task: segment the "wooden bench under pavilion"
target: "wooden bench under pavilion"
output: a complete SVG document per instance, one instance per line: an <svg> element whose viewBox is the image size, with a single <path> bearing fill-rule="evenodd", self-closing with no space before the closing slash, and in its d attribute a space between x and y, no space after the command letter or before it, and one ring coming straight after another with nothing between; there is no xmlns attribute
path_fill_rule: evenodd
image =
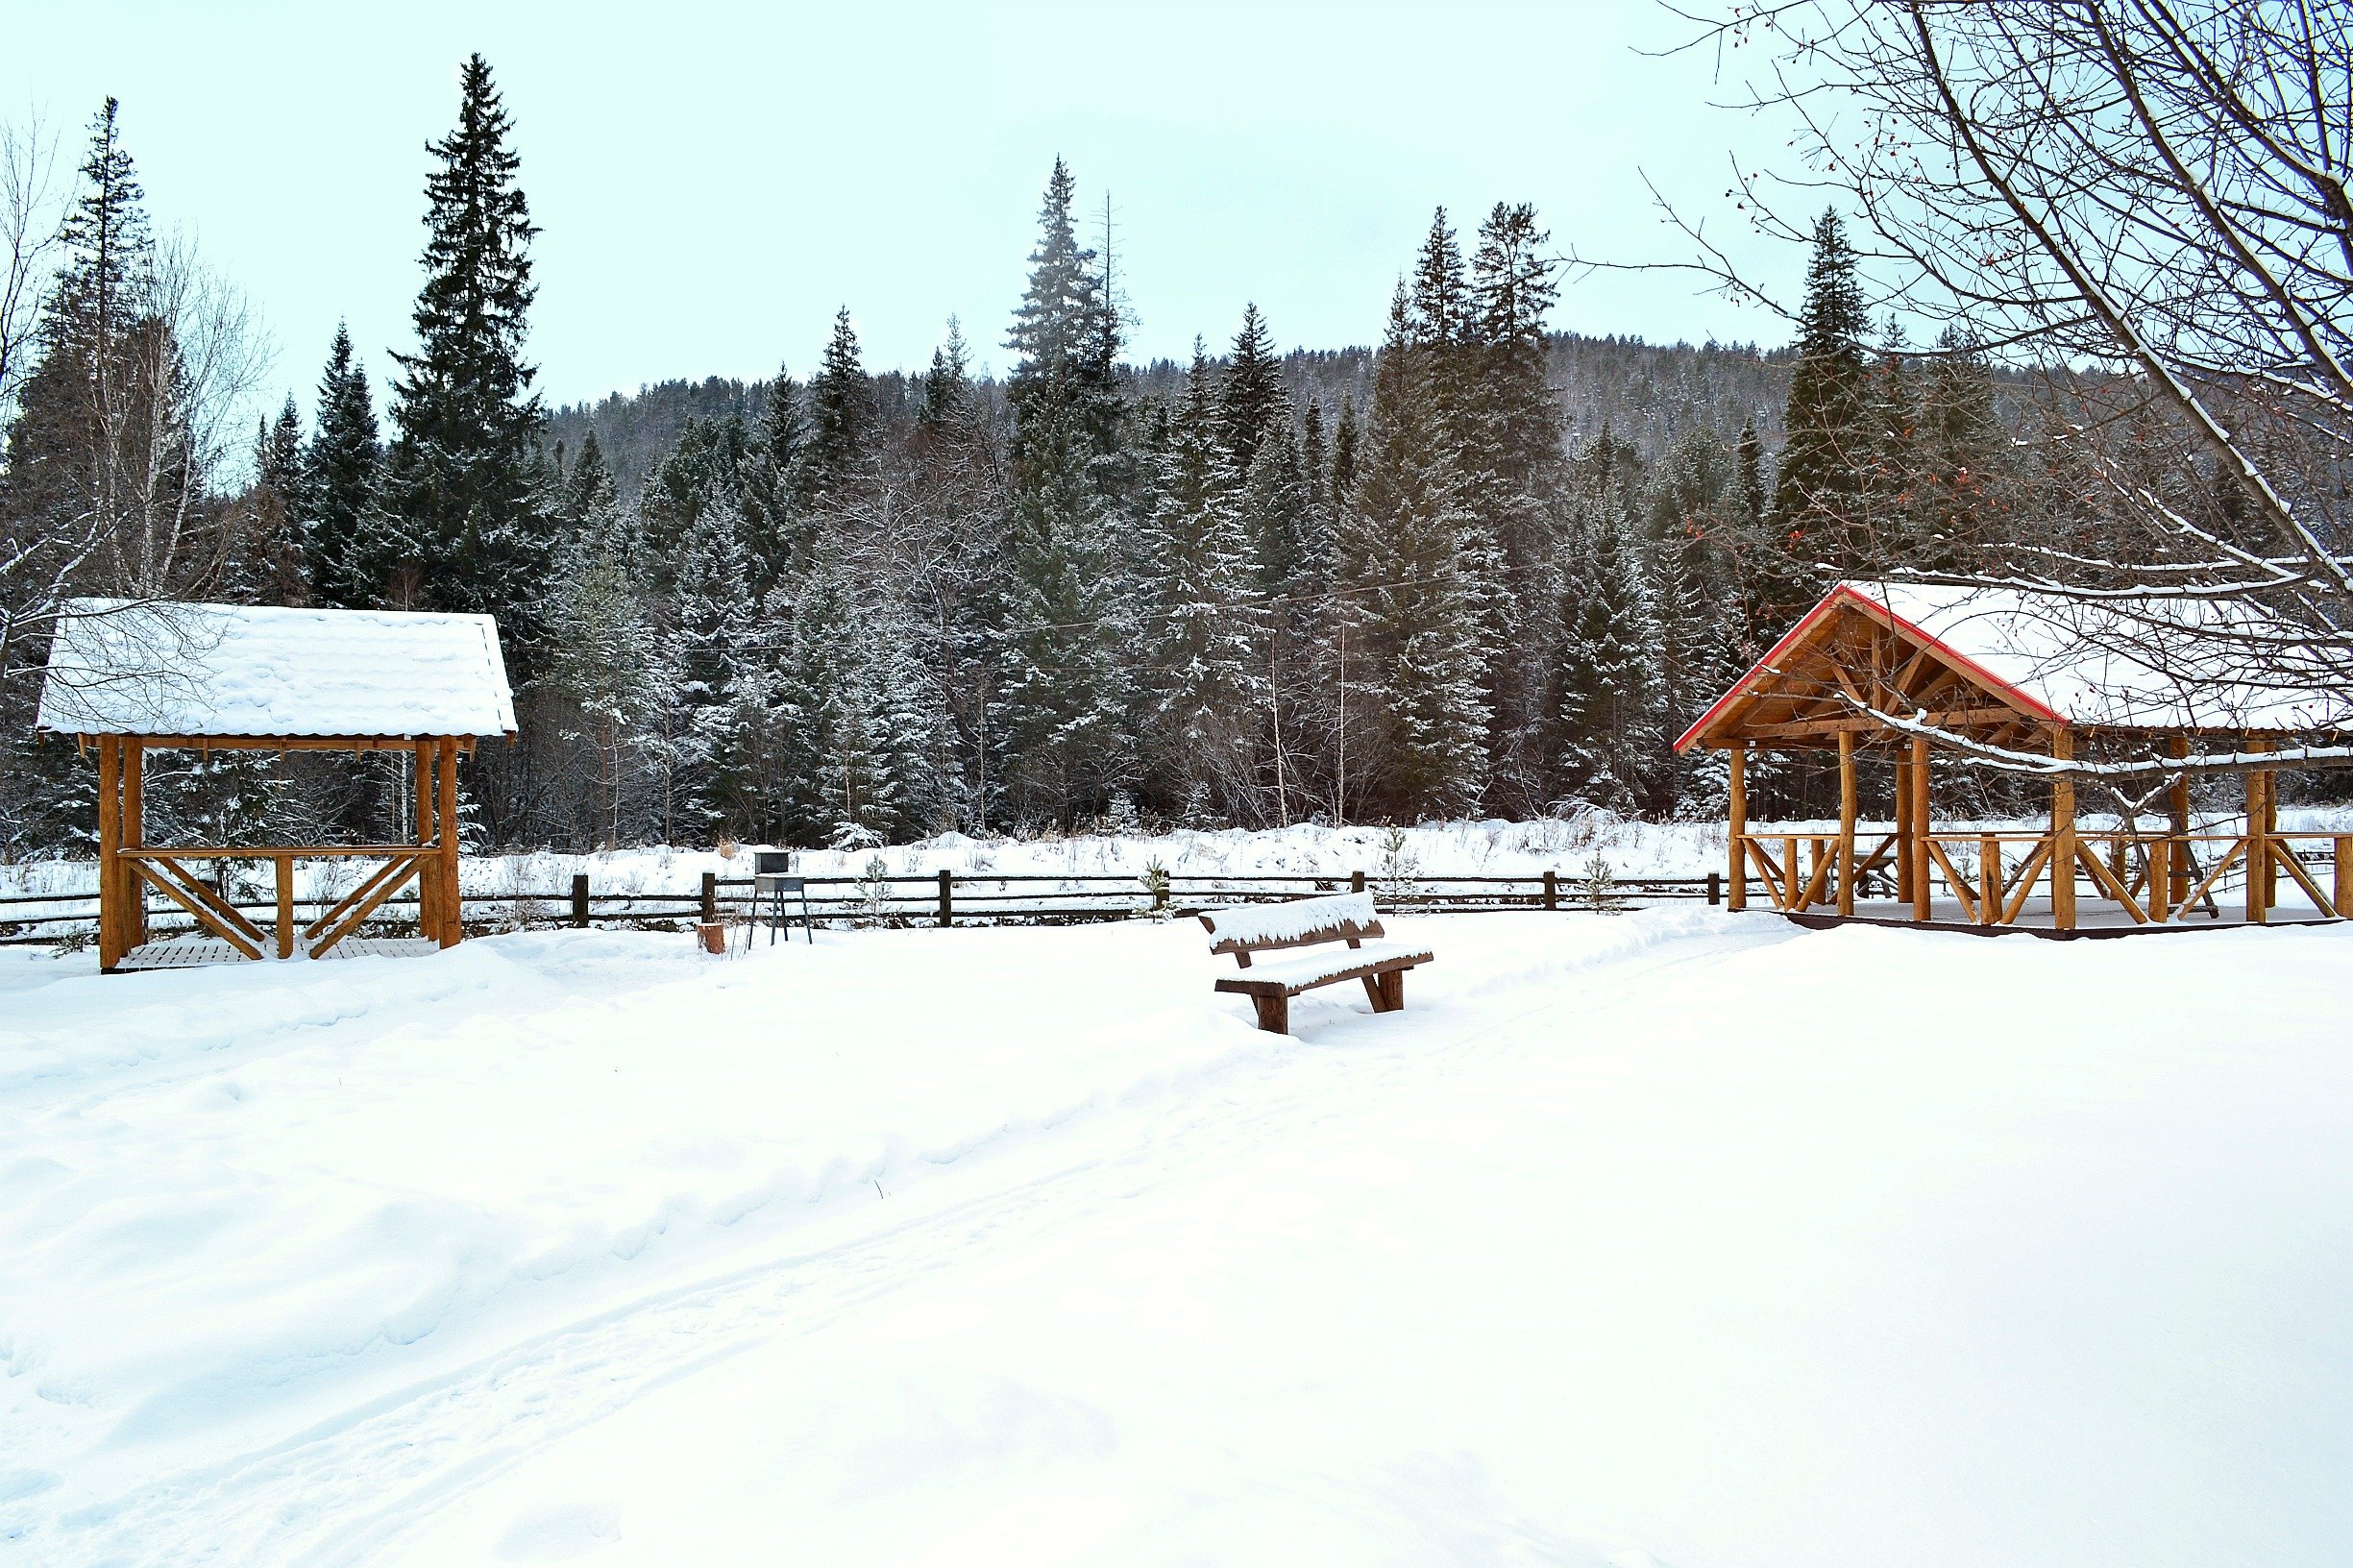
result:
<svg viewBox="0 0 2353 1568"><path fill-rule="evenodd" d="M1745 909L1753 887L1776 910L1808 920L1822 915L2071 934L2088 925L2161 928L2195 912L2222 919L2215 895L2234 868L2244 875L2243 920L2266 924L2278 915L2284 884L2309 898L2313 918L2353 917L2353 834L2281 832L2274 772L2258 758L2301 745L2342 746L2353 734L2353 692L2293 676L2301 636L2243 606L2199 601L2104 605L2051 595L1846 581L1831 590L1677 741L1676 750L1719 749L1728 757L1728 907ZM2025 753L2066 763L2113 762L2138 790L2163 789L2163 821L2142 826L2128 807L2113 830L2080 824L2075 776L2050 774L2048 827L2024 833L1940 827L1931 820L1931 772L1937 761L2017 764ZM1836 831L1755 831L1748 821L1748 765L1753 752L1834 752L1841 798ZM2189 780L2162 763L2194 755L2243 758L2244 818L2237 831L2193 832ZM1893 765L1895 812L1890 830L1859 837L1857 765ZM1867 888L1892 880L1895 903L1872 906ZM2323 887L2315 850L2326 845L2331 886Z"/></svg>
<svg viewBox="0 0 2353 1568"><path fill-rule="evenodd" d="M484 739L516 735L513 706L495 623L489 616L83 600L67 604L54 637L36 726L97 752L100 968L107 973L205 963L448 947L464 937L458 894L457 760ZM146 753L167 747L198 750L399 752L414 756L414 842L378 845L154 845L147 842L142 796ZM275 925L265 930L187 869L190 861L269 861L275 872ZM325 913L299 927L295 918L295 862L321 857L379 862ZM411 880L418 887L419 939L369 940L354 935ZM151 942L146 925L150 888L186 913L202 935Z"/></svg>

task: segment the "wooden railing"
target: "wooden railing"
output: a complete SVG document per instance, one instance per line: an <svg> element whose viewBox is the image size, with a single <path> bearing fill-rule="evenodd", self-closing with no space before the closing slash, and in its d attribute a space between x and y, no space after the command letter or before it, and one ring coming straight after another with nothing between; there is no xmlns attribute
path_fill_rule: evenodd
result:
<svg viewBox="0 0 2353 1568"><path fill-rule="evenodd" d="M1867 896L1875 882L1924 908L1929 894L1902 885L1932 871L1972 925L2005 926L2018 923L2038 885L2049 894L2056 922L2072 923L2074 898L2084 890L2120 909L2134 924L2168 924L2194 908L2219 919L2218 892L2243 889L2244 919L2264 924L2277 906L2281 880L2292 881L2323 915L2353 917L2353 833L2263 830L2232 834L2082 829L2034 832L1930 829L1920 837L1925 866L1900 868L1900 835L1875 831L1856 838L1851 877ZM1832 901L1838 889L1840 835L1834 831L1762 831L1740 834L1741 870L1728 901L1743 908L1752 871L1774 910L1800 914Z"/></svg>
<svg viewBox="0 0 2353 1568"><path fill-rule="evenodd" d="M821 922L877 921L894 924L1062 923L1186 915L1219 905L1290 898L1370 887L1385 907L1409 914L1635 908L1662 901L1720 901L1722 875L1610 877L1602 885L1556 870L1513 875L1244 874L1173 877L1161 884L1132 874L988 873L943 871L869 879L846 875L805 876L814 915ZM281 934L303 933L302 950L322 953L367 922L417 909L417 894L401 891L409 878L373 879L333 897L292 897L291 859L310 858L316 851L238 850L273 863L274 898L228 898L177 864L199 858L187 849L123 851L142 863L142 876L185 917L185 924L150 919L146 930L157 938L201 931L221 937L244 957L258 957L265 948L292 949ZM657 925L695 920L739 921L751 917L752 878L705 875L698 885L673 890L600 891L580 872L564 887L462 892L468 930L475 933L537 926ZM81 934L95 923L96 893L0 895L0 943L50 943ZM416 845L338 847L336 855L412 856L425 852ZM273 916L275 933L248 917ZM297 928L298 913L325 912ZM177 884L167 889L151 866Z"/></svg>

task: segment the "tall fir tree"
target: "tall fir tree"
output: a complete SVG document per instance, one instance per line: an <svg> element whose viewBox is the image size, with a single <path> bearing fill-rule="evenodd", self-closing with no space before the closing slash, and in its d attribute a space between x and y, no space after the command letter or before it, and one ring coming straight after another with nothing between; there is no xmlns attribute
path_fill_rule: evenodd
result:
<svg viewBox="0 0 2353 1568"><path fill-rule="evenodd" d="M1582 542L1580 572L1565 598L1554 692L1561 797L1632 817L1651 807L1667 749L1660 675L1664 643L1637 548L1630 537L1629 499L1618 472L1605 470L1576 496L1574 525Z"/></svg>
<svg viewBox="0 0 2353 1568"><path fill-rule="evenodd" d="M1255 809L1251 740L1260 699L1257 650L1252 633L1257 604L1248 541L1229 454L1222 447L1225 429L1204 349L1197 339L1187 393L1172 412L1156 485L1158 502L1147 530L1149 578L1155 590L1152 647L1147 664L1154 753L1166 802L1197 820L1214 811L1233 819Z"/></svg>
<svg viewBox="0 0 2353 1568"><path fill-rule="evenodd" d="M361 568L389 599L429 607L498 614L511 653L528 678L538 639L536 609L552 568L554 538L541 497L538 450L544 415L523 355L534 287L527 249L538 231L530 222L510 137L513 129L485 60L471 55L460 72L461 101L456 128L428 147L438 163L428 180L424 282L413 314L418 350L399 355L392 412L400 433L387 453L379 505L370 513Z"/></svg>
<svg viewBox="0 0 2353 1568"><path fill-rule="evenodd" d="M1262 442L1280 424L1288 427L1288 398L1272 336L1255 303L1246 305L1242 323L1233 341L1231 355L1217 388L1217 412L1219 432L1228 462L1238 478L1248 473Z"/></svg>
<svg viewBox="0 0 2353 1568"><path fill-rule="evenodd" d="M1973 565L1984 547L2001 538L2016 503L2011 444L1998 416L1992 372L1974 336L1963 326L1947 326L1929 358L1922 393L1922 434L1918 480L1921 487L1915 563L1927 570L1951 573Z"/></svg>
<svg viewBox="0 0 2353 1568"><path fill-rule="evenodd" d="M810 426L806 451L815 499L821 503L844 502L867 480L870 467L877 416L870 384L862 364L859 345L846 306L839 308L820 370L809 385Z"/></svg>
<svg viewBox="0 0 2353 1568"><path fill-rule="evenodd" d="M382 453L373 398L364 368L356 362L347 326L339 323L319 385L315 424L307 457L308 480L303 510L305 545L311 564L314 594L325 604L347 608L375 607L380 584L369 581L355 559L363 522L377 486Z"/></svg>
<svg viewBox="0 0 2353 1568"><path fill-rule="evenodd" d="M788 584L809 566L815 551L814 489L808 426L801 389L783 366L769 383L748 452L739 465L746 542L753 563L755 597L762 599L780 584Z"/></svg>
<svg viewBox="0 0 2353 1568"><path fill-rule="evenodd" d="M1822 581L1818 562L1841 571L1860 553L1864 498L1877 445L1872 425L1863 338L1869 329L1852 250L1838 213L1826 209L1815 225L1778 467L1773 517L1780 560L1765 565L1766 619L1785 623L1809 605Z"/></svg>
<svg viewBox="0 0 2353 1568"><path fill-rule="evenodd" d="M1054 821L1099 812L1132 780L1135 759L1129 718L1130 674L1124 650L1132 639L1133 613L1116 574L1122 542L1111 459L1120 445L1123 410L1116 380L1117 329L1091 250L1079 246L1071 218L1075 182L1058 158L1046 189L1030 276L1007 340L1019 357L1006 388L1013 418L1009 469L1004 625L996 646L1000 714L993 738L1004 752L997 774L1012 790L1016 810L1030 821Z"/></svg>
<svg viewBox="0 0 2353 1568"><path fill-rule="evenodd" d="M1445 430L1434 348L1417 340L1410 298L1401 283L1376 367L1372 418L1362 468L1336 544L1336 587L1355 657L1340 719L1352 734L1360 775L1356 797L1377 812L1408 820L1467 813L1480 801L1487 781L1485 671L1475 559L1477 527Z"/></svg>

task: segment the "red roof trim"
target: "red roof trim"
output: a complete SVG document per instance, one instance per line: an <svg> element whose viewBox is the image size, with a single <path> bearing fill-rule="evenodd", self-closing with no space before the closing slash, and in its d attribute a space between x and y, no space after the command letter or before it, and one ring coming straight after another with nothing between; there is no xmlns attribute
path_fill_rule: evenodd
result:
<svg viewBox="0 0 2353 1568"><path fill-rule="evenodd" d="M1675 742L1674 750L1683 753L1726 708L1749 692L1750 684L1766 672L1790 649L1843 603L1849 603L1924 645L1932 647L1996 695L2053 723L2066 725L2067 720L2044 702L2015 685L1998 677L1979 663L1893 611L1889 606L1843 582L1836 585L1786 633Z"/></svg>

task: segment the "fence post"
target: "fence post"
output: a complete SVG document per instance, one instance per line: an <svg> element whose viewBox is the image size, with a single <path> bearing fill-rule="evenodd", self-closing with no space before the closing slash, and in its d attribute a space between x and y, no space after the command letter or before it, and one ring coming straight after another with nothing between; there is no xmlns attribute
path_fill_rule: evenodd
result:
<svg viewBox="0 0 2353 1568"><path fill-rule="evenodd" d="M717 920L717 876L715 871L704 871L701 876L700 896L700 919L705 924Z"/></svg>
<svg viewBox="0 0 2353 1568"><path fill-rule="evenodd" d="M952 872L946 869L942 869L937 872L938 890L938 905L937 922L940 928L948 928L952 922Z"/></svg>
<svg viewBox="0 0 2353 1568"><path fill-rule="evenodd" d="M586 928L589 923L589 876L584 872L575 874L572 880L572 895L571 923L576 928Z"/></svg>
<svg viewBox="0 0 2353 1568"><path fill-rule="evenodd" d="M1362 893L1365 889L1365 873L1360 870L1351 871L1351 893Z"/></svg>
<svg viewBox="0 0 2353 1568"><path fill-rule="evenodd" d="M1556 911L1558 904L1558 888L1557 873L1556 870L1548 869L1543 872L1543 908L1547 911Z"/></svg>
<svg viewBox="0 0 2353 1568"><path fill-rule="evenodd" d="M1707 873L1706 884L1706 900L1711 907L1721 904L1723 873L1712 870Z"/></svg>

